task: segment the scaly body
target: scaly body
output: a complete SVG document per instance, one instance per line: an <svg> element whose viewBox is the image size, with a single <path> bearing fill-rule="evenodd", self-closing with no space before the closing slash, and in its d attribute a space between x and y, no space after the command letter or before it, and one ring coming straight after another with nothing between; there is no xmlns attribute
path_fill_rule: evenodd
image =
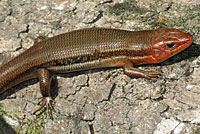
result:
<svg viewBox="0 0 200 134"><path fill-rule="evenodd" d="M124 73L131 77L135 77L152 78L156 77L160 74L152 71L146 71L135 68L132 66L140 64L159 63L165 60L186 48L192 43L192 37L190 34L184 33L176 29L171 29L163 28L155 30L141 31L129 31L113 29L97 28L92 28L90 29L85 29L73 31L37 42L30 48L4 65L0 66L0 94L12 87L24 81L35 78L39 78L41 93L43 97L42 101L42 105L40 109L46 105L51 107L51 95L50 90L51 78L54 73L64 73L97 68L114 67L123 67Z"/></svg>

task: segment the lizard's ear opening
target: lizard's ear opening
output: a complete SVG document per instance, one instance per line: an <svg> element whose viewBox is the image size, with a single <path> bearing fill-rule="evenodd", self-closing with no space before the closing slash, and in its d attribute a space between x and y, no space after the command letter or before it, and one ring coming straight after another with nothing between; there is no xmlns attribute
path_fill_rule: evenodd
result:
<svg viewBox="0 0 200 134"><path fill-rule="evenodd" d="M159 29L155 30L155 34L152 40L152 52L151 54L154 60L158 63L163 61L180 52L192 44L193 36L189 34L176 29L160 28L162 29Z"/></svg>

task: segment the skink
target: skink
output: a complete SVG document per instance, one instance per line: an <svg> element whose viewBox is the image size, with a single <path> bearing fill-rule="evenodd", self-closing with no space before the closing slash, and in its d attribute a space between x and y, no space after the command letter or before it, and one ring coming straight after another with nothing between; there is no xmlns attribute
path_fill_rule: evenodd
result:
<svg viewBox="0 0 200 134"><path fill-rule="evenodd" d="M161 28L156 30L136 31L129 31L116 29L96 28L90 28L86 29L83 29L70 32L36 42L35 41L34 45L16 57L0 67L0 95L12 87L24 81L35 78L38 78L40 85L40 90L43 97L40 103L40 108L36 112L40 111L44 106L52 110L52 97L50 87L53 73L65 73L97 68L118 67L122 67L125 74L131 77L153 78L158 77L159 73L152 71L145 71L134 67L134 65L154 63L159 63L178 53L191 45L193 39L192 35L180 31L176 29Z"/></svg>

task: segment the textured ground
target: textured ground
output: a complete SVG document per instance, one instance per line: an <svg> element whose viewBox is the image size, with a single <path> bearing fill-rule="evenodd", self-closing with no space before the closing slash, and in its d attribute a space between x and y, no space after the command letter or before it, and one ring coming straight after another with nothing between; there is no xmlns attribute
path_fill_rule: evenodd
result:
<svg viewBox="0 0 200 134"><path fill-rule="evenodd" d="M56 79L54 84L58 91L56 98L55 108L57 112L53 114L54 120L49 119L46 114L36 117L32 114L41 96L39 90L39 85L35 79L21 84L15 88L15 92L10 91L0 96L0 133L5 134L9 133L12 134L19 133L36 134L40 133L51 134L55 133L60 134L121 134L125 133L134 134L200 134L200 48L200 0L173 0L170 2L167 0L154 1L150 0L56 0L49 1L41 0L0 0L0 62L2 64L23 51L33 45L34 40L39 36L44 36L51 37L58 34L82 28L94 27L100 27L117 28L131 30L136 30L153 29L161 27L173 27L189 33L194 36L194 42L192 46L185 51L171 58L163 63L156 65L142 66L141 68L159 71L163 73L162 77L154 80L138 79L131 79L122 73L122 69L100 69L68 74L61 76L55 76Z"/></svg>

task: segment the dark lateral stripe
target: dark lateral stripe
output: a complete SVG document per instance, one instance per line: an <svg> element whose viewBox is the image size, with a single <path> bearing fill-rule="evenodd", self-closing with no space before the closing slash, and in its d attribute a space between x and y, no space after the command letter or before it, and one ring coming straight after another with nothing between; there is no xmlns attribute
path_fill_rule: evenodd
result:
<svg viewBox="0 0 200 134"><path fill-rule="evenodd" d="M46 67L53 66L62 66L71 65L75 64L82 63L90 62L99 60L104 59L115 57L125 56L138 57L138 56L140 57L145 56L145 52L144 49L142 54L141 51L135 51L120 49L117 50L113 50L101 51L101 52L97 50L95 50L95 52L89 54L73 56L71 58L70 56L64 59L57 59L44 64L42 66Z"/></svg>

